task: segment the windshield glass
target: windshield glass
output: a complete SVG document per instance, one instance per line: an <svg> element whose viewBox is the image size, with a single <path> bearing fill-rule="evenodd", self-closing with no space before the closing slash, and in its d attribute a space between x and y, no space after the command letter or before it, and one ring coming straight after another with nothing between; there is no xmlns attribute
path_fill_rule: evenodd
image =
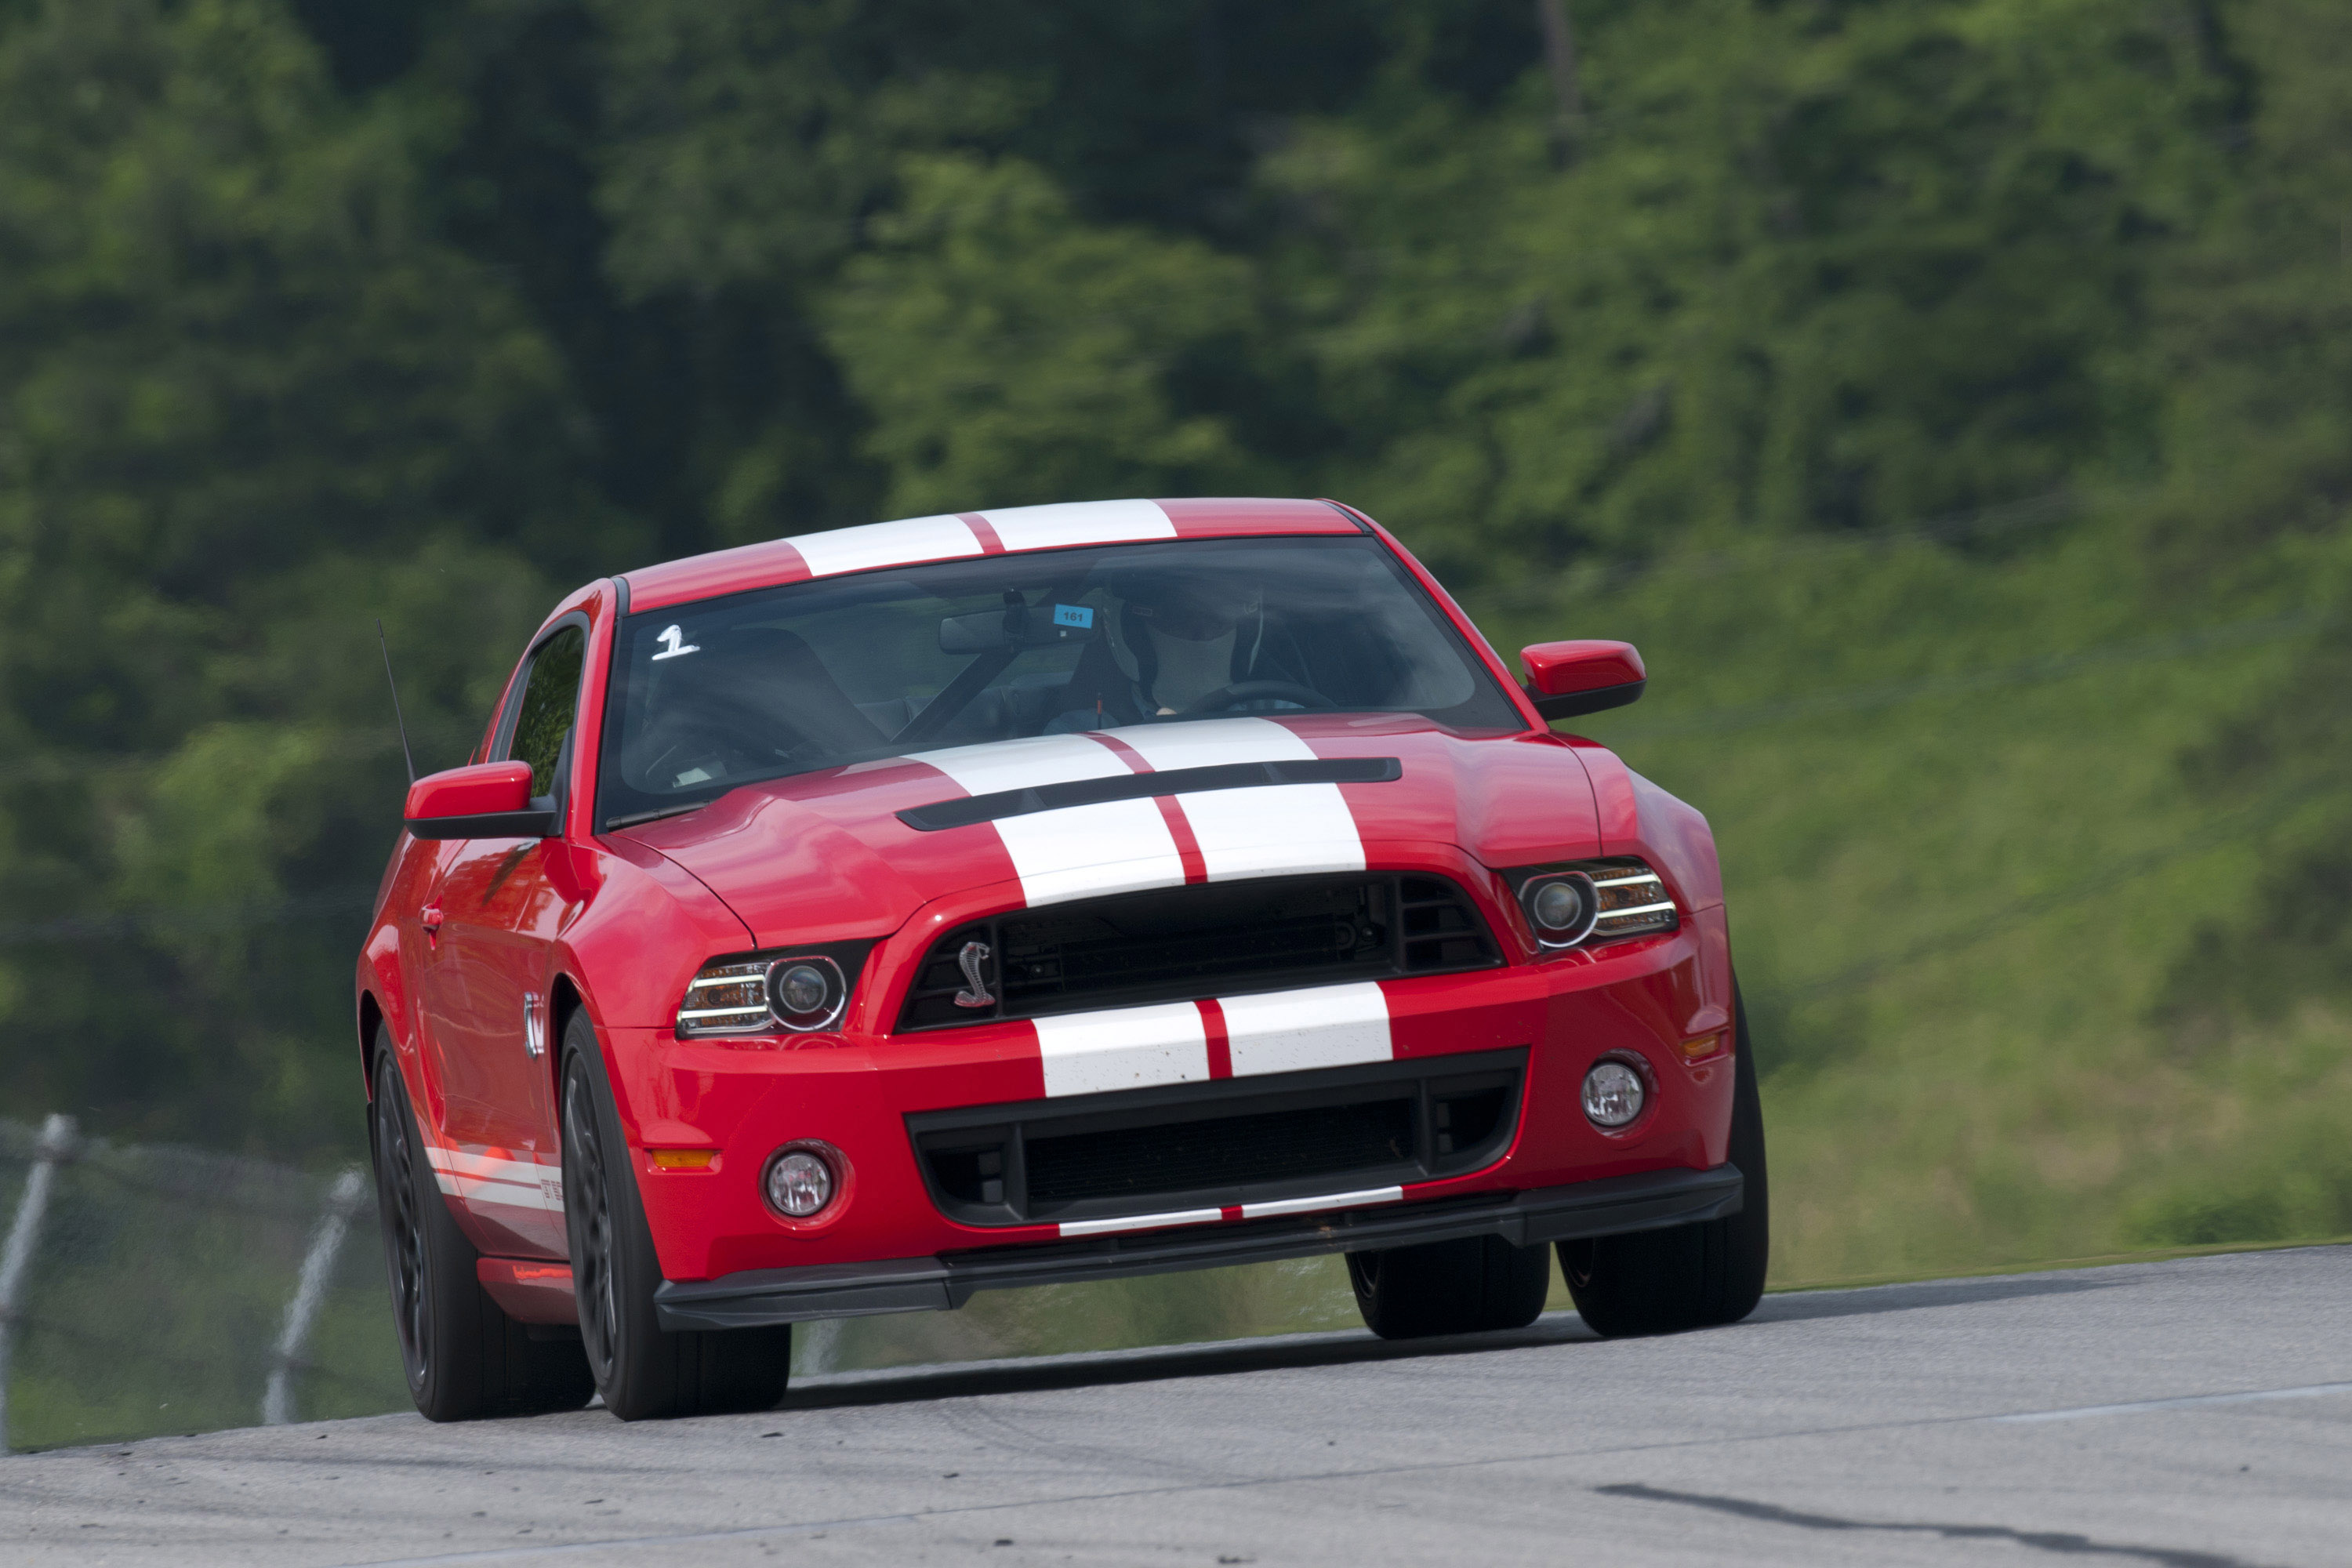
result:
<svg viewBox="0 0 2352 1568"><path fill-rule="evenodd" d="M1436 606L1378 542L1366 538L1202 540L990 556L818 580L637 615L622 623L609 691L598 811L606 827L701 803L745 783L950 745L1247 713L1414 712L1456 730L1522 730L1525 721Z"/></svg>

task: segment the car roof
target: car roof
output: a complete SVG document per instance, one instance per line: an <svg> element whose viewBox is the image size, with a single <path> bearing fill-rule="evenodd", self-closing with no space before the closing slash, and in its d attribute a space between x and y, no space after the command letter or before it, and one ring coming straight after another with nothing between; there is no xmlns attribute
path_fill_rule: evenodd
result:
<svg viewBox="0 0 2352 1568"><path fill-rule="evenodd" d="M1119 542L1276 534L1347 534L1370 531L1363 518L1334 501L1258 498L1195 498L1059 503L898 520L810 533L693 556L622 574L626 608L633 613L821 576L963 557Z"/></svg>

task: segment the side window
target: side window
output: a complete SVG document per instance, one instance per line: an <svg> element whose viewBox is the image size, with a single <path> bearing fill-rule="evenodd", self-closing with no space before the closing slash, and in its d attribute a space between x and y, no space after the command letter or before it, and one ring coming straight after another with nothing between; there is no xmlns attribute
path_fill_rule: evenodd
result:
<svg viewBox="0 0 2352 1568"><path fill-rule="evenodd" d="M527 762L532 769L531 795L535 797L550 795L554 788L557 763L573 723L584 657L585 637L581 628L568 626L545 640L531 660L509 753L510 759Z"/></svg>

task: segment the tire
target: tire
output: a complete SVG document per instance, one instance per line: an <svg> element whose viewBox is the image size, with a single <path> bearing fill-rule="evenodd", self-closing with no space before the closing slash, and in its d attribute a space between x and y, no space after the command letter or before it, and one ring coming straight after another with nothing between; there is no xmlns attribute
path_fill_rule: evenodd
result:
<svg viewBox="0 0 2352 1568"><path fill-rule="evenodd" d="M1365 1325L1381 1338L1395 1340L1522 1328L1540 1314L1549 1291L1550 1260L1544 1246L1518 1247L1491 1236L1346 1255L1349 1275Z"/></svg>
<svg viewBox="0 0 2352 1568"><path fill-rule="evenodd" d="M1561 1270L1580 1314L1593 1331L1610 1338L1664 1333L1737 1321L1750 1314L1761 1298L1769 1258L1769 1207L1765 1137L1752 1049L1743 1005L1737 1004L1734 1108L1728 1153L1745 1179L1742 1210L1731 1215L1662 1230L1559 1243Z"/></svg>
<svg viewBox="0 0 2352 1568"><path fill-rule="evenodd" d="M663 1279L593 1028L584 1012L574 1012L564 1031L562 1089L563 1181L566 1219L585 1360L607 1409L624 1421L761 1410L776 1405L788 1386L791 1325L720 1331L664 1331L657 1325L653 1294Z"/></svg>
<svg viewBox="0 0 2352 1568"><path fill-rule="evenodd" d="M387 1029L378 1029L369 1136L396 1334L412 1398L422 1415L437 1422L579 1409L594 1391L586 1362L576 1342L533 1339L524 1325L509 1319L480 1286L477 1272L478 1255L452 1216L427 1161Z"/></svg>

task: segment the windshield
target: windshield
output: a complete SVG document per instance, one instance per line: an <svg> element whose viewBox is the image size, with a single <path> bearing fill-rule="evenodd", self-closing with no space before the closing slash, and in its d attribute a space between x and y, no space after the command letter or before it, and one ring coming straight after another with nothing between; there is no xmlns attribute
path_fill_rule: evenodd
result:
<svg viewBox="0 0 2352 1568"><path fill-rule="evenodd" d="M1525 721L1436 606L1378 542L1367 538L1202 540L988 556L814 581L637 615L622 623L609 691L598 814L607 828L699 804L745 783L950 745L1247 713L1413 712L1456 730L1520 730Z"/></svg>

